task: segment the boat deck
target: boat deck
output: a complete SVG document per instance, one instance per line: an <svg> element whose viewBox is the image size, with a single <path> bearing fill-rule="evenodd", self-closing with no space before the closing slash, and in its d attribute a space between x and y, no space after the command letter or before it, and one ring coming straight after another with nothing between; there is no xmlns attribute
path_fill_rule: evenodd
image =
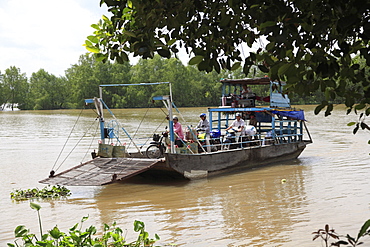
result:
<svg viewBox="0 0 370 247"><path fill-rule="evenodd" d="M163 160L160 159L127 158L96 158L91 160L50 177L38 182L45 184L76 186L98 186L112 183L126 179L146 171Z"/></svg>

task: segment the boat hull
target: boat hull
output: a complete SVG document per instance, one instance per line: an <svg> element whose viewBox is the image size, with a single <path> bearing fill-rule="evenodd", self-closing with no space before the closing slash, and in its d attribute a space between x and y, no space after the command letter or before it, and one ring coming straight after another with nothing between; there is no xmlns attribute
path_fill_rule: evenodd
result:
<svg viewBox="0 0 370 247"><path fill-rule="evenodd" d="M273 163L297 158L306 147L306 142L296 142L294 143L287 143L276 145L257 146L248 148L227 150L209 153L191 154L166 154L166 165L182 175L186 178L193 179L203 178L237 169L244 169L253 168Z"/></svg>

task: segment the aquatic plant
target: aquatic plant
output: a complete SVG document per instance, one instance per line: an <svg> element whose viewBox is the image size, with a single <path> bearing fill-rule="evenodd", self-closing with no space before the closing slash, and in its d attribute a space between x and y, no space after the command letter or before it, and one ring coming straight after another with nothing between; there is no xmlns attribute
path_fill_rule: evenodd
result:
<svg viewBox="0 0 370 247"><path fill-rule="evenodd" d="M15 190L10 193L10 195L11 199L19 201L22 200L26 200L34 198L39 198L43 199L50 198L56 198L70 196L71 194L70 190L63 186L57 185L52 186L48 185L42 189L35 188L31 189L21 190Z"/></svg>
<svg viewBox="0 0 370 247"><path fill-rule="evenodd" d="M145 230L145 225L143 222L135 220L134 223L134 231L139 233L138 234L137 240L129 243L126 242L126 238L123 234L124 232L121 228L117 227L115 222L111 225L104 224L103 232L101 237L93 237L97 232L96 226L91 226L82 231L82 225L89 217L83 217L80 222L76 224L71 228L70 228L68 233L63 232L56 226L43 235L40 213L41 206L31 202L30 204L31 208L37 210L40 229L40 237L38 237L32 233L23 225L17 226L14 232L15 234L15 239L14 243L7 243L7 247L45 247L43 246L52 247L90 247L88 246L100 247L152 247L156 241L160 239L156 233L154 239L149 238L149 234Z"/></svg>
<svg viewBox="0 0 370 247"><path fill-rule="evenodd" d="M336 233L334 229L330 229L328 223L327 226L326 224L324 229L319 229L318 231L311 233L315 235L313 239L314 240L321 238L325 244L326 247L331 246L350 246L354 247L363 244L363 242L360 242L360 238L361 238L367 235L370 235L370 219L363 224L363 225L359 231L357 236L356 238L352 237L348 234L344 236L342 236L337 233ZM337 241L329 244L329 239L333 239ZM342 239L344 238L345 240Z"/></svg>

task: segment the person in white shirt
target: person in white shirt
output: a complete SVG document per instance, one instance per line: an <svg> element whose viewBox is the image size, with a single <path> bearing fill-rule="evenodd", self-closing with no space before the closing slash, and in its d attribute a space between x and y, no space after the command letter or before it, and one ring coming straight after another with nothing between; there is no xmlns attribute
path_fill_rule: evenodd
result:
<svg viewBox="0 0 370 247"><path fill-rule="evenodd" d="M244 129L245 123L243 119L241 117L241 113L236 113L236 118L228 128L226 128L226 132L227 131L232 128L237 132L242 132L240 133L244 134Z"/></svg>
<svg viewBox="0 0 370 247"><path fill-rule="evenodd" d="M231 129L232 129L236 132L237 140L238 141L240 136L242 136L246 133L244 133L245 123L243 119L241 117L241 113L236 113L236 118L229 127L226 128L226 132L227 131Z"/></svg>

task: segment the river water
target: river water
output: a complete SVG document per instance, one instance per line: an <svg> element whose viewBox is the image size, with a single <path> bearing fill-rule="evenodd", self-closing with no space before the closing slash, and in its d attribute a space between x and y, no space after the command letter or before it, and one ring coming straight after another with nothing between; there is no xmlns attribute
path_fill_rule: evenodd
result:
<svg viewBox="0 0 370 247"><path fill-rule="evenodd" d="M182 246L322 246L319 240L312 242L312 232L328 224L339 233L356 236L363 223L370 218L370 192L369 188L370 168L370 147L367 143L370 138L369 132L360 131L357 135L352 135L352 128L345 125L356 117L346 115L343 109L335 109L333 115L325 118L323 114L314 115L312 106L305 106L307 123L314 143L309 145L297 160L223 176L187 182L159 182L137 180L100 187L68 187L73 193L67 199L35 201L43 207L40 211L44 231L49 230L56 225L65 232L84 216L90 216L82 228L94 225L100 229L104 223L110 224L114 222L123 229L127 229L127 240L134 240L136 236L133 230L133 220L143 221L151 237L156 233L161 237L159 246L173 243ZM29 201L15 202L10 199L9 193L15 189L44 188L38 181L47 177L51 169L62 171L89 159L89 153L97 146L95 113L90 110L68 110L64 111L32 111L0 112L1 156L0 171L0 247L14 240L14 229L19 225L24 225L37 235L39 231L37 213L29 207ZM127 109L114 111L129 132L135 133L139 124L140 131L149 133L158 127L164 118L163 112L158 109ZM184 118L181 123L197 124L199 112L205 112L206 108L186 108L181 110ZM366 244L370 245L370 239L364 239ZM163 124L156 131L163 131ZM286 179L285 184L280 181Z"/></svg>

